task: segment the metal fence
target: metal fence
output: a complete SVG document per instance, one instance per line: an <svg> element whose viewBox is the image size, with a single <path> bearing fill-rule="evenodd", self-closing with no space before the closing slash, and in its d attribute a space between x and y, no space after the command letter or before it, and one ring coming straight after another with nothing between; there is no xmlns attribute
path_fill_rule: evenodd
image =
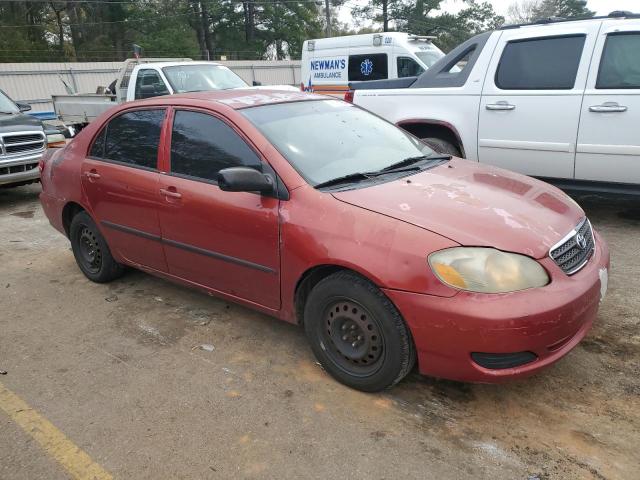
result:
<svg viewBox="0 0 640 480"><path fill-rule="evenodd" d="M121 67L122 62L79 62L75 63L0 63L0 88L14 100L31 104L34 112L54 111L50 96L66 93L64 82L79 93L95 93L98 86L107 86L116 78ZM300 61L227 61L223 63L250 84L255 80L265 85L288 84L290 85L300 85Z"/></svg>

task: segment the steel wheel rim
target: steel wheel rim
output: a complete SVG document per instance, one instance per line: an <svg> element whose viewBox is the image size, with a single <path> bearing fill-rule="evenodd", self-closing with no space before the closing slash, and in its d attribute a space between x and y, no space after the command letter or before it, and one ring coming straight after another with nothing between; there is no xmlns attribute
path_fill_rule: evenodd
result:
<svg viewBox="0 0 640 480"><path fill-rule="evenodd" d="M328 302L322 313L321 332L321 346L333 364L344 372L354 376L363 377L374 375L381 367L385 356L384 341L379 323L369 311L356 301L346 298L334 298Z"/></svg>
<svg viewBox="0 0 640 480"><path fill-rule="evenodd" d="M82 225L78 235L78 247L80 259L87 271L91 273L99 273L102 263L102 252L96 235L87 225Z"/></svg>

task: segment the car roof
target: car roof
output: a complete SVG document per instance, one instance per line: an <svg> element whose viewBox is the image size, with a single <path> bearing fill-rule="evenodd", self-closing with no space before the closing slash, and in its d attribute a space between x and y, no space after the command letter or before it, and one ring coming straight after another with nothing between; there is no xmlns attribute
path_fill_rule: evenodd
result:
<svg viewBox="0 0 640 480"><path fill-rule="evenodd" d="M518 24L507 24L497 29L498 31L503 30L515 29L524 27L528 28L543 27L547 25L560 24L579 22L585 22L609 20L617 20L621 21L640 18L640 14L624 11L613 11L605 16L581 17L571 17L567 18L559 17L553 17L540 19L534 22Z"/></svg>
<svg viewBox="0 0 640 480"><path fill-rule="evenodd" d="M151 66L160 68L176 66L204 65L224 66L220 63L211 61L195 61L189 60L187 61L168 61L164 62L160 61L156 62L156 61L146 63L141 63L134 66L137 68L150 68Z"/></svg>
<svg viewBox="0 0 640 480"><path fill-rule="evenodd" d="M261 89L244 88L240 89L235 89L200 92L191 92L164 97L169 101L166 103L174 103L169 100L188 99L223 104L237 110L250 107L273 104L303 101L320 100L324 100L331 99L331 97L310 93L273 89Z"/></svg>

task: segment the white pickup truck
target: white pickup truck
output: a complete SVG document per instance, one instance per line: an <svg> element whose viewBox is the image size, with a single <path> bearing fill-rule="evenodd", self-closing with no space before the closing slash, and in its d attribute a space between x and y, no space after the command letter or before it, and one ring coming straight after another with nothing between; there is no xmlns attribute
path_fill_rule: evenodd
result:
<svg viewBox="0 0 640 480"><path fill-rule="evenodd" d="M264 88L257 82L251 87L241 78L227 67L218 63L207 61L193 61L189 58L175 59L129 59L125 61L117 77L109 87L98 87L96 93L80 94L71 92L66 95L52 95L54 110L59 118L66 125L80 129L104 112L118 103L164 95L190 92L240 88ZM296 87L284 85L267 87L295 91L300 91Z"/></svg>
<svg viewBox="0 0 640 480"><path fill-rule="evenodd" d="M479 35L458 46L418 77L400 79L350 83L351 90L344 97L398 125L429 143L437 150L549 180L563 188L640 193L640 16L625 12L612 12L609 16L585 20L550 19L533 25L511 26Z"/></svg>

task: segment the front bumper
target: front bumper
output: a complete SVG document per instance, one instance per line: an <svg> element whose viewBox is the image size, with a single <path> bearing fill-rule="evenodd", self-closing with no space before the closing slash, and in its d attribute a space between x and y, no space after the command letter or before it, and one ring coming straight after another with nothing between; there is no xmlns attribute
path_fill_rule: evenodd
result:
<svg viewBox="0 0 640 480"><path fill-rule="evenodd" d="M0 161L0 186L15 184L37 180L40 175L38 164L44 153L38 153L40 154L18 159L14 159L10 161Z"/></svg>
<svg viewBox="0 0 640 480"><path fill-rule="evenodd" d="M596 232L596 249L592 257L582 270L569 277L548 257L541 261L553 280L546 287L505 294L484 294L461 292L450 298L439 297L394 290L385 290L385 294L393 301L409 325L417 349L419 369L422 374L461 381L495 383L506 379L528 376L559 360L578 344L590 329L596 317L601 295L601 270L610 268L608 246ZM499 353L532 352L538 358L518 367L495 369L485 368L474 362L471 355L475 352Z"/></svg>

